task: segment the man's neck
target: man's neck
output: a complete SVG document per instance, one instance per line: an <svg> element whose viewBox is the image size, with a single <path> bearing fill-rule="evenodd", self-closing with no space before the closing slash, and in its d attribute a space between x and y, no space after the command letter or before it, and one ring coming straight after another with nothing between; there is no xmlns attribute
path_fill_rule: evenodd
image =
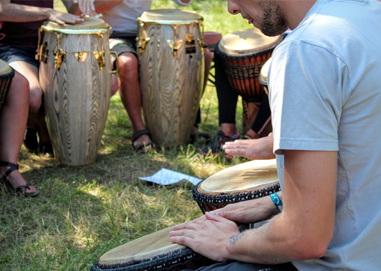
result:
<svg viewBox="0 0 381 271"><path fill-rule="evenodd" d="M291 29L295 29L301 22L312 7L316 2L318 0L290 0L284 1L280 1L280 4L284 13L287 23L288 27Z"/></svg>

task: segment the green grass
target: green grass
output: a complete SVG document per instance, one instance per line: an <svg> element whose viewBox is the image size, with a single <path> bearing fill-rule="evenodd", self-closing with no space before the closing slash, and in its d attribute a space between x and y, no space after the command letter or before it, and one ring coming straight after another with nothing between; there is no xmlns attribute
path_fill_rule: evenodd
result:
<svg viewBox="0 0 381 271"><path fill-rule="evenodd" d="M89 270L92 264L97 261L102 254L117 246L150 233L200 216L201 212L192 198L190 184L164 187L140 181L138 177L151 175L162 168L166 168L201 178L206 178L213 174L238 162L227 163L223 157L203 157L197 154L198 145L191 145L152 152L146 155L139 155L133 152L130 140L133 128L118 95L111 98L109 114L96 163L82 168L58 167L53 159L30 154L23 147L20 157L20 170L27 181L35 185L42 192L37 198L27 199L16 197L6 194L0 194L0 270ZM218 31L224 34L249 27L242 18L229 15L226 9L226 1L208 0L196 0L191 6L185 8L195 10L205 18L205 31ZM208 84L201 103L202 115L201 131L207 132L212 136L219 131L216 93L214 85ZM152 8L176 8L172 1L155 0ZM239 129L242 121L242 110L239 102L237 117ZM64 10L60 1L56 1L56 9Z"/></svg>

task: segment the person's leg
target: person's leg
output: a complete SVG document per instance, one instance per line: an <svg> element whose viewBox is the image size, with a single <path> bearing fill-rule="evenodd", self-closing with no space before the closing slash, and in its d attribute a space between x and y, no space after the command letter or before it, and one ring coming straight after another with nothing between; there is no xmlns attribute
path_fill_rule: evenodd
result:
<svg viewBox="0 0 381 271"><path fill-rule="evenodd" d="M214 58L215 66L215 81L218 100L219 121L221 128L225 135L232 136L237 133L235 124L236 122L235 118L236 116L236 109L238 98L238 93L234 91L231 87L227 76L225 72L224 67L223 59L216 53Z"/></svg>
<svg viewBox="0 0 381 271"><path fill-rule="evenodd" d="M138 61L136 57L133 53L122 53L119 57L119 73L120 87L119 89L122 101L127 112L131 120L133 127L133 131L134 133L141 130L145 130L146 128L143 122L141 111L142 111L141 91L138 76ZM137 145L151 143L151 140L149 136L144 134L135 140L134 144Z"/></svg>
<svg viewBox="0 0 381 271"><path fill-rule="evenodd" d="M30 127L34 127L38 128L40 137L40 145L50 145L50 146L47 146L47 154L52 155L52 152L50 143L50 139L45 120L42 98L43 93L39 83L39 76L37 67L25 62L19 61L10 63L10 65L21 74L28 80L29 84L30 91L29 98L29 123Z"/></svg>
<svg viewBox="0 0 381 271"><path fill-rule="evenodd" d="M8 162L16 165L18 161L18 158L22 143L27 122L28 115L29 91L29 85L27 80L22 76L16 72L11 84L6 101L1 112L0 119L0 162ZM26 181L22 177L18 170L14 170L9 174L8 179L14 188L27 185ZM28 194L36 193L37 189L30 185L26 192ZM11 168L5 164L0 167L3 175Z"/></svg>

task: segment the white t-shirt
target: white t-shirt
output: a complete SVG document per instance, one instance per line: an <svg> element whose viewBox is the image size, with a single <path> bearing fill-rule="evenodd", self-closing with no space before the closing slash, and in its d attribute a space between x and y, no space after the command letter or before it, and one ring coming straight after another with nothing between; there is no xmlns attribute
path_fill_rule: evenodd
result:
<svg viewBox="0 0 381 271"><path fill-rule="evenodd" d="M381 266L381 81L381 3L374 0L318 0L301 23L274 51L268 77L274 136L274 151L277 155L280 181L283 186L283 150L338 151L338 163L336 205L334 236L328 248L326 255L320 259L294 262L295 266L300 270L379 270Z"/></svg>
<svg viewBox="0 0 381 271"><path fill-rule="evenodd" d="M116 31L125 33L127 35L136 36L137 32L137 18L145 11L151 9L152 0L124 0L124 1L111 9L103 13L103 19L112 27L112 31ZM194 1L192 0L188 3L185 3L180 0L171 0L180 5L185 6L190 4Z"/></svg>

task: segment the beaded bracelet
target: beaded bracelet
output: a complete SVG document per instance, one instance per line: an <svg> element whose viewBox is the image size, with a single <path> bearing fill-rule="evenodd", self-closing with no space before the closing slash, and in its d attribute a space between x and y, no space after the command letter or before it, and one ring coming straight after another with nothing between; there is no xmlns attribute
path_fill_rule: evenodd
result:
<svg viewBox="0 0 381 271"><path fill-rule="evenodd" d="M282 202L277 193L272 193L271 195L270 193L270 198L271 198L274 204L279 211L282 211L283 210L283 206Z"/></svg>

